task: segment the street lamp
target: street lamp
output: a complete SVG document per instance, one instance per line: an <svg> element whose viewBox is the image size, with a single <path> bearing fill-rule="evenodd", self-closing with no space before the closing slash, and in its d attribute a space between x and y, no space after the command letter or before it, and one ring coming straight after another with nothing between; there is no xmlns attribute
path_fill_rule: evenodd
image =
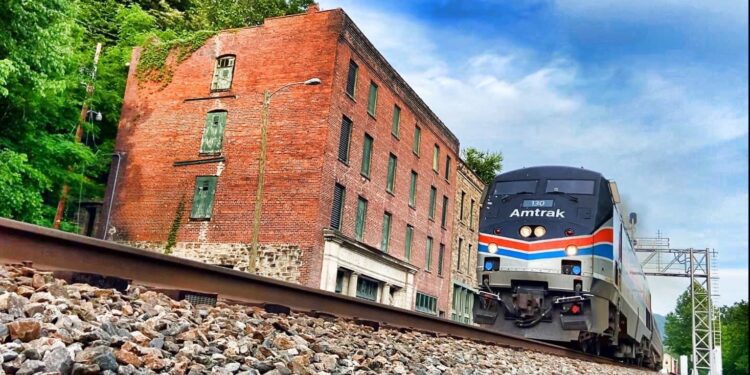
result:
<svg viewBox="0 0 750 375"><path fill-rule="evenodd" d="M317 78L311 78L305 81L286 84L273 91L265 90L264 94L261 117L261 140L260 155L258 159L258 178L254 208L254 217L251 247L248 265L249 272L254 273L256 268L258 252L258 243L260 227L261 207L262 203L265 171L266 150L267 138L267 129L269 121L269 110L271 99L276 93L293 86L302 85L307 85L312 86L321 84L321 79Z"/></svg>

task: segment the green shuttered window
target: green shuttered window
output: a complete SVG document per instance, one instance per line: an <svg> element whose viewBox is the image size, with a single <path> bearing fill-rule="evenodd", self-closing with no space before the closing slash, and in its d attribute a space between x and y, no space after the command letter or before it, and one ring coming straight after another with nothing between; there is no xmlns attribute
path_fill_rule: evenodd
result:
<svg viewBox="0 0 750 375"><path fill-rule="evenodd" d="M436 197L437 191L435 187L431 186L430 190L429 203L428 214L428 218L434 220L435 214Z"/></svg>
<svg viewBox="0 0 750 375"><path fill-rule="evenodd" d="M378 282L359 276L357 283L357 290L356 295L357 297L373 301L377 301L378 287Z"/></svg>
<svg viewBox="0 0 750 375"><path fill-rule="evenodd" d="M368 100L367 112L374 117L376 113L377 100L378 92L378 86L373 82L372 81L370 86Z"/></svg>
<svg viewBox="0 0 750 375"><path fill-rule="evenodd" d="M341 229L341 219L343 216L343 210L345 198L345 187L337 183L334 188L332 207L331 222L330 224L331 228L339 230Z"/></svg>
<svg viewBox="0 0 750 375"><path fill-rule="evenodd" d="M232 84L234 66L235 64L235 56L224 56L217 59L214 75L211 87L212 91L221 91L230 89Z"/></svg>
<svg viewBox="0 0 750 375"><path fill-rule="evenodd" d="M416 201L417 181L418 175L415 171L411 171L411 175L409 193L409 206L414 207L416 206Z"/></svg>
<svg viewBox="0 0 750 375"><path fill-rule="evenodd" d="M444 243L439 245L438 264L438 269L437 271L439 276L442 276L443 274L444 259L445 253L445 247Z"/></svg>
<svg viewBox="0 0 750 375"><path fill-rule="evenodd" d="M405 257L407 261L411 261L411 254L413 235L413 229L414 229L411 225L407 225L406 229L405 242Z"/></svg>
<svg viewBox="0 0 750 375"><path fill-rule="evenodd" d="M385 212L383 218L383 223L381 243L381 250L388 253L389 245L391 228L392 216L389 212Z"/></svg>
<svg viewBox="0 0 750 375"><path fill-rule="evenodd" d="M351 97L355 96L356 89L356 85L358 73L358 67L355 62L350 60L348 73L347 78L346 91Z"/></svg>
<svg viewBox="0 0 750 375"><path fill-rule="evenodd" d="M426 251L425 253L426 257L425 262L426 262L425 266L425 270L429 271L431 270L432 256L433 238L431 237L427 237L426 246Z"/></svg>
<svg viewBox="0 0 750 375"><path fill-rule="evenodd" d="M355 238L361 241L364 236L366 216L367 216L367 207L368 201L360 196L358 202L356 215L355 230Z"/></svg>
<svg viewBox="0 0 750 375"><path fill-rule="evenodd" d="M208 154L216 154L221 152L222 148L222 144L227 115L227 111L216 111L214 112L209 112L206 117L205 125L202 139L200 152Z"/></svg>
<svg viewBox="0 0 750 375"><path fill-rule="evenodd" d="M412 148L413 153L419 156L420 152L421 134L421 128L417 126L415 126L414 136Z"/></svg>
<svg viewBox="0 0 750 375"><path fill-rule="evenodd" d="M349 159L349 151L351 135L352 125L352 121L344 115L342 121L340 137L338 152L338 157L341 162L347 163Z"/></svg>
<svg viewBox="0 0 750 375"><path fill-rule="evenodd" d="M386 187L386 191L392 193L394 192L395 178L396 171L397 165L397 157L390 153L388 163L387 178Z"/></svg>
<svg viewBox="0 0 750 375"><path fill-rule="evenodd" d="M437 173L439 170L439 159L440 149L438 145L434 145L433 154L433 170Z"/></svg>
<svg viewBox="0 0 750 375"><path fill-rule="evenodd" d="M369 134L365 134L363 144L363 148L361 169L360 173L364 176L368 178L370 177L371 166L371 162L373 143L373 138Z"/></svg>
<svg viewBox="0 0 750 375"><path fill-rule="evenodd" d="M453 294L453 307L452 320L467 324L471 324L473 320L472 317L472 313L474 298L474 293L470 290L454 283Z"/></svg>
<svg viewBox="0 0 750 375"><path fill-rule="evenodd" d="M450 176L451 160L450 156L448 156L446 157L445 170L445 179L448 180Z"/></svg>
<svg viewBox="0 0 750 375"><path fill-rule="evenodd" d="M217 176L197 176L190 219L210 219L211 217L215 193L217 181Z"/></svg>
<svg viewBox="0 0 750 375"><path fill-rule="evenodd" d="M416 305L415 303L416 310L422 312L437 315L437 298L418 292L417 291L416 301Z"/></svg>
<svg viewBox="0 0 750 375"><path fill-rule="evenodd" d="M399 136L400 117L401 111L400 107L394 104L393 115L392 123L392 127L391 131L394 136L398 138Z"/></svg>
<svg viewBox="0 0 750 375"><path fill-rule="evenodd" d="M444 229L445 228L447 223L447 214L448 202L448 198L447 196L443 196L442 206L441 219L441 225Z"/></svg>

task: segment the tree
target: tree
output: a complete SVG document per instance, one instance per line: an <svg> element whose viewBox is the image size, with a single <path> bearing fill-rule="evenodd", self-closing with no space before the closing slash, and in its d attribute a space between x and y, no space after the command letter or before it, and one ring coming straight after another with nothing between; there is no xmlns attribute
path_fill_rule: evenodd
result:
<svg viewBox="0 0 750 375"><path fill-rule="evenodd" d="M664 344L667 348L669 353L674 357L678 359L680 355L687 355L689 358L692 353L692 308L690 290L690 286L678 297L675 309L666 316L665 331L666 338ZM701 288L698 284L695 288Z"/></svg>
<svg viewBox="0 0 750 375"><path fill-rule="evenodd" d="M748 302L743 300L731 306L724 306L720 308L722 324L722 366L724 374L747 374L749 369L748 362Z"/></svg>
<svg viewBox="0 0 750 375"><path fill-rule="evenodd" d="M471 170L486 184L490 184L501 170L502 166L503 157L501 152L481 151L472 147L470 147L463 150L463 158L466 165Z"/></svg>

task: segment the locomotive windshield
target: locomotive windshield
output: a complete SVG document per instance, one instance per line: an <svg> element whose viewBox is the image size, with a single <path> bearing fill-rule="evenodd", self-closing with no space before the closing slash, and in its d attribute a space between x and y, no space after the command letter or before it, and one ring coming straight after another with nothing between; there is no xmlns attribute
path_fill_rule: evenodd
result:
<svg viewBox="0 0 750 375"><path fill-rule="evenodd" d="M522 180L520 181L502 181L498 182L495 186L494 195L510 195L522 193L535 193L538 180Z"/></svg>
<svg viewBox="0 0 750 375"><path fill-rule="evenodd" d="M548 180L545 192L561 192L571 194L584 194L589 195L594 194L595 181L591 180Z"/></svg>

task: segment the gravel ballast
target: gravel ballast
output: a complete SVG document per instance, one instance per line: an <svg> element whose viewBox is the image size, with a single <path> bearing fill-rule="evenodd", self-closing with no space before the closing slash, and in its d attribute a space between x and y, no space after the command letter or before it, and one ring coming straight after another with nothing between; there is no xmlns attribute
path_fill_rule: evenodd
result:
<svg viewBox="0 0 750 375"><path fill-rule="evenodd" d="M613 374L644 374L649 372L581 361L529 351L523 351L452 338L383 328L378 330L343 319L323 319L293 312L289 315L268 313L259 307L227 304L220 301L216 306L193 306L187 301L175 301L162 294L132 286L126 294L110 289L100 289L84 284L69 284L47 273L21 266L1 266L0 272L0 374L60 373L65 374L260 374L273 375L296 374Z"/></svg>

